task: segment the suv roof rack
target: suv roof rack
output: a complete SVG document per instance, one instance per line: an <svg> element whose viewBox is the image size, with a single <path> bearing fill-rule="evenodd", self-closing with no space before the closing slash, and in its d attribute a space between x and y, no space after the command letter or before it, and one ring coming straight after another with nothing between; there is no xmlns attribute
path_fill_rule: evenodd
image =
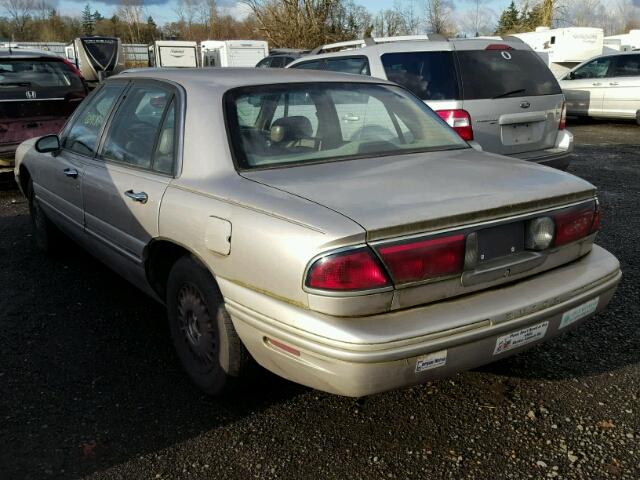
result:
<svg viewBox="0 0 640 480"><path fill-rule="evenodd" d="M403 41L423 41L427 40L436 41L448 41L447 37L437 34L431 34L427 35L413 35L386 37L369 37L362 39L338 42L319 46L310 52L310 55L314 55L330 51L338 51L362 48L366 46L370 46L382 43L387 43Z"/></svg>

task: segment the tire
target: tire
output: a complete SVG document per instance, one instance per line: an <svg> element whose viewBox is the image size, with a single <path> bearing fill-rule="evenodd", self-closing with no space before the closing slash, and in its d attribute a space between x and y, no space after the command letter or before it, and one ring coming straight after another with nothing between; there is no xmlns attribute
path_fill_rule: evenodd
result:
<svg viewBox="0 0 640 480"><path fill-rule="evenodd" d="M32 179L29 178L26 191L30 215L32 222L34 239L39 249L44 252L50 254L58 251L61 243L61 234L48 218L39 203L34 191Z"/></svg>
<svg viewBox="0 0 640 480"><path fill-rule="evenodd" d="M636 121L639 126L640 124L640 111L639 109L636 113Z"/></svg>
<svg viewBox="0 0 640 480"><path fill-rule="evenodd" d="M182 365L192 382L208 395L219 395L231 389L250 369L252 359L235 331L230 317L224 306L224 300L217 285L210 272L191 256L182 256L173 266L170 272L167 287L167 308L171 334L175 349Z"/></svg>

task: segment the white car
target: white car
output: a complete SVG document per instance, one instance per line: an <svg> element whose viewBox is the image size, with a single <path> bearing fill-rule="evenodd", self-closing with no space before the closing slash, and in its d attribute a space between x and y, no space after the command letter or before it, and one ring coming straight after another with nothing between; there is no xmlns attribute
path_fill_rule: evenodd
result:
<svg viewBox="0 0 640 480"><path fill-rule="evenodd" d="M570 115L607 118L634 119L640 124L640 52L633 52L599 56L585 62L576 67L559 81L566 98L567 112Z"/></svg>

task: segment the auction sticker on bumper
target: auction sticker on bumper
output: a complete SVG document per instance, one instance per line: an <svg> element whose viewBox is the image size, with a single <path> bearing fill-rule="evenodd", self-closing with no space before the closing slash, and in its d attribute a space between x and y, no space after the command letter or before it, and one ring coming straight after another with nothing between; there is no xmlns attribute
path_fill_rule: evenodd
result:
<svg viewBox="0 0 640 480"><path fill-rule="evenodd" d="M418 357L415 369L415 373L419 373L423 371L439 367L446 365L447 357L447 350L443 350L441 351L432 353L424 356Z"/></svg>
<svg viewBox="0 0 640 480"><path fill-rule="evenodd" d="M547 320L545 322L522 329L499 337L496 341L495 349L493 354L497 355L521 346L525 345L543 338L546 333L549 323Z"/></svg>
<svg viewBox="0 0 640 480"><path fill-rule="evenodd" d="M599 301L599 296L570 310L564 313L561 319L559 328L561 329L595 312Z"/></svg>

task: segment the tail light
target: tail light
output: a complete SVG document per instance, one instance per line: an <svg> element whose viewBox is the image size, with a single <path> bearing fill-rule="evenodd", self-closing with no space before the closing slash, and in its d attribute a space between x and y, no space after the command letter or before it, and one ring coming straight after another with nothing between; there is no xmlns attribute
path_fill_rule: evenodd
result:
<svg viewBox="0 0 640 480"><path fill-rule="evenodd" d="M566 127L566 123L567 111L566 102L563 102L561 111L561 115L559 125L559 129L563 131Z"/></svg>
<svg viewBox="0 0 640 480"><path fill-rule="evenodd" d="M554 215L554 219L556 228L555 246L561 246L578 240L596 232L599 228L600 220L600 213L598 205L596 202L587 206L580 206L574 207Z"/></svg>
<svg viewBox="0 0 640 480"><path fill-rule="evenodd" d="M84 80L84 78L82 74L75 64L68 60L69 59L61 58L62 62L76 75L80 77L80 78Z"/></svg>
<svg viewBox="0 0 640 480"><path fill-rule="evenodd" d="M384 287L390 284L382 266L371 250L366 248L357 249L325 256L314 262L309 269L306 278L306 284L309 288L325 290L340 291L366 290Z"/></svg>
<svg viewBox="0 0 640 480"><path fill-rule="evenodd" d="M456 131L461 138L467 141L472 141L474 138L470 114L467 111L460 109L454 110L441 110L435 111L441 119L442 119Z"/></svg>
<svg viewBox="0 0 640 480"><path fill-rule="evenodd" d="M379 247L378 252L393 278L394 282L399 283L414 282L461 272L463 268L465 252L465 237L461 234L407 243Z"/></svg>

